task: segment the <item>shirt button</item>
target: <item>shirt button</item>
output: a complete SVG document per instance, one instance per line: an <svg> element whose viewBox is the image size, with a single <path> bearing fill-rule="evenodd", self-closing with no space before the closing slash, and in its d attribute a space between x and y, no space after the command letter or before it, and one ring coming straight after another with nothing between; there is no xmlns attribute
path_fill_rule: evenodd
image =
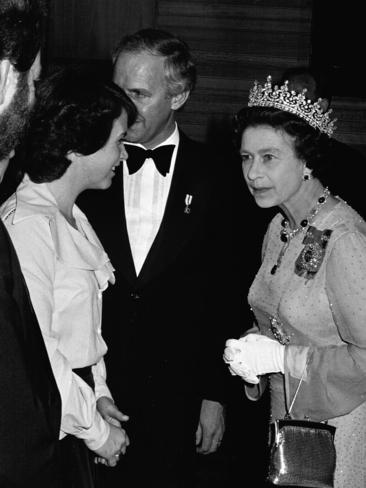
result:
<svg viewBox="0 0 366 488"><path fill-rule="evenodd" d="M139 294L135 292L131 292L130 295L131 298L135 300L139 299L140 297L140 295Z"/></svg>

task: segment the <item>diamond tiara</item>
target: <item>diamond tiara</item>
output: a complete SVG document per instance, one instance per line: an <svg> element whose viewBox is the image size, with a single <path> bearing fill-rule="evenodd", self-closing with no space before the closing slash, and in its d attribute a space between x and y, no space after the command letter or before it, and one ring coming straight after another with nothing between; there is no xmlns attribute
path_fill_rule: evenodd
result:
<svg viewBox="0 0 366 488"><path fill-rule="evenodd" d="M335 123L336 119L330 120L331 109L325 112L321 109L320 100L313 102L305 96L307 89L303 89L301 93L297 93L288 89L288 80L280 87L276 84L272 89L272 77L268 75L266 84L260 85L256 80L249 93L249 98L248 107L272 107L295 114L306 121L313 127L317 129L331 137L336 128Z"/></svg>

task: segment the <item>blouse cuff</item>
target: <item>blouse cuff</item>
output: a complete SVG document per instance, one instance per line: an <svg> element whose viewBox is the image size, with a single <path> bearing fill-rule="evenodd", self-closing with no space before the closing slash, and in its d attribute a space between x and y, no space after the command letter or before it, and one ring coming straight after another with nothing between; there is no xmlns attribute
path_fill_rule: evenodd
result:
<svg viewBox="0 0 366 488"><path fill-rule="evenodd" d="M110 433L110 427L107 421L106 422L96 410L94 421L92 427L86 431L84 430L81 437L83 437L85 443L89 449L94 451L100 448L107 440Z"/></svg>
<svg viewBox="0 0 366 488"><path fill-rule="evenodd" d="M112 394L106 384L105 383L103 384L96 384L95 387L95 392L96 400L100 399L102 397L107 397L113 400Z"/></svg>

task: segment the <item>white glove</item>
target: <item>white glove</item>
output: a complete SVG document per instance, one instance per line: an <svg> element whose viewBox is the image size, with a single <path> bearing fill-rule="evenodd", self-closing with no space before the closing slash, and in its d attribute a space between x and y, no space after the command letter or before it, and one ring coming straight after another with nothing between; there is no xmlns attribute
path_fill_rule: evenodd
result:
<svg viewBox="0 0 366 488"><path fill-rule="evenodd" d="M240 375L246 382L254 384L258 384L259 380L256 374L248 367L247 363L243 362L240 357L241 351L242 340L230 339L226 341L223 359L229 366L229 370L232 375Z"/></svg>
<svg viewBox="0 0 366 488"><path fill-rule="evenodd" d="M231 374L241 376L245 381L255 384L259 383L258 375L276 372L280 372L284 373L284 356L285 346L272 339L260 334L249 334L237 340L233 339L226 340L226 347L224 353L224 361L228 364Z"/></svg>

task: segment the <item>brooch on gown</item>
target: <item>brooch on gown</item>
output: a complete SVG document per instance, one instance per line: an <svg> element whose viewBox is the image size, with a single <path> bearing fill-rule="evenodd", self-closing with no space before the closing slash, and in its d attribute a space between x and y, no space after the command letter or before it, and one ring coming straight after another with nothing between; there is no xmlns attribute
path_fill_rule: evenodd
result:
<svg viewBox="0 0 366 488"><path fill-rule="evenodd" d="M325 251L332 232L331 229L319 230L312 226L310 226L303 240L304 247L297 259L295 265L295 273L298 275L307 279L312 279L319 269L323 261L325 255Z"/></svg>
<svg viewBox="0 0 366 488"><path fill-rule="evenodd" d="M281 321L281 320L274 316L270 316L270 328L272 333L275 338L280 344L285 345L289 344L290 341L290 337L287 333Z"/></svg>

